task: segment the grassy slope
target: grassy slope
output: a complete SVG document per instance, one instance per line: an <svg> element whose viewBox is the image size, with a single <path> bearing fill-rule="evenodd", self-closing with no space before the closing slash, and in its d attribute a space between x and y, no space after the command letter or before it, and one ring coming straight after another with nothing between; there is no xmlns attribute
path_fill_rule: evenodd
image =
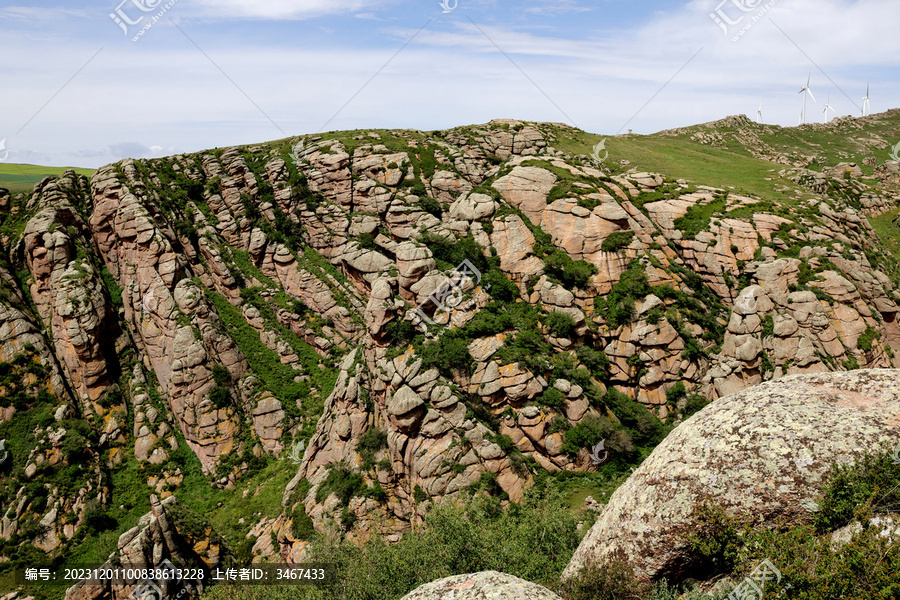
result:
<svg viewBox="0 0 900 600"><path fill-rule="evenodd" d="M8 188L12 193L23 192L30 192L38 182L49 176L61 176L66 170L73 169L76 173L90 177L96 171L92 169L67 167L53 167L24 164L12 164L0 163L0 188Z"/></svg>
<svg viewBox="0 0 900 600"><path fill-rule="evenodd" d="M594 146L604 140L609 156L603 168L618 171L631 167L660 173L672 179L684 178L695 183L727 188L773 200L794 203L790 196L799 193L805 198L811 195L789 180L777 176L780 170L790 168L785 165L755 158L739 143L730 137L735 127L718 127L714 130L700 124L673 132L642 135L608 137L566 128L554 128L559 138L556 147L566 152L590 156ZM844 125L836 125L830 128L762 126L751 123L747 127L754 128L763 142L787 156L814 155L825 157L825 165L831 166L841 162L857 162L868 176L874 169L863 165L864 158L874 156L879 163L889 160L893 145L900 141L900 111L892 111L852 123L863 127L857 129ZM722 133L727 149L701 144L690 139L696 132L713 133ZM621 167L621 160L630 161L629 165ZM822 165L811 165L811 169L820 170Z"/></svg>

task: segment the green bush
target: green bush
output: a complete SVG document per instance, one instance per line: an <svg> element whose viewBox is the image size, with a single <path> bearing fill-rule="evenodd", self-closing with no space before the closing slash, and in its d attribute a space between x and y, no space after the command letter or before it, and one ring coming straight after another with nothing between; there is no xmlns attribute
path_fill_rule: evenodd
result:
<svg viewBox="0 0 900 600"><path fill-rule="evenodd" d="M232 404L229 389L226 387L214 387L209 394L209 399L215 407L220 409L228 407Z"/></svg>
<svg viewBox="0 0 900 600"><path fill-rule="evenodd" d="M363 459L365 465L370 465L374 464L375 454L379 451L387 447L387 433L377 428L373 427L366 431L359 439L357 447L357 451Z"/></svg>
<svg viewBox="0 0 900 600"><path fill-rule="evenodd" d="M865 332L857 339L857 348L864 352L868 352L873 349L875 341L881 339L881 333L874 329L871 325L867 325Z"/></svg>
<svg viewBox="0 0 900 600"><path fill-rule="evenodd" d="M617 282L606 296L598 296L595 300L595 307L613 329L631 322L636 316L636 309L635 304L638 299L642 299L653 291L646 276L646 268L636 260L630 263Z"/></svg>
<svg viewBox="0 0 900 600"><path fill-rule="evenodd" d="M717 213L725 210L727 201L727 193L723 196L719 196L711 202L705 205L696 204L690 207L684 216L675 219L674 224L675 228L683 233L683 239L690 240L694 240L697 234L708 229L713 215Z"/></svg>
<svg viewBox="0 0 900 600"><path fill-rule="evenodd" d="M226 386L231 383L232 378L230 373L227 368L222 365L217 364L212 366L212 372L215 383L220 386Z"/></svg>
<svg viewBox="0 0 900 600"><path fill-rule="evenodd" d="M693 516L699 525L698 529L688 536L693 555L690 573L699 579L707 579L719 574L730 573L737 563L741 547L750 527L739 518L731 515L718 506L705 503L695 506Z"/></svg>
<svg viewBox="0 0 900 600"><path fill-rule="evenodd" d="M443 209L439 201L433 198L425 196L419 200L419 205L423 210L439 219L442 218Z"/></svg>
<svg viewBox="0 0 900 600"><path fill-rule="evenodd" d="M547 274L559 281L562 285L568 289L577 288L586 289L590 282L590 278L598 272L597 268L593 265L582 260L577 261L573 261L570 256L561 250L555 249L545 260Z"/></svg>
<svg viewBox="0 0 900 600"><path fill-rule="evenodd" d="M520 298L519 288L505 276L503 272L498 269L491 269L484 277L482 285L490 285L489 294L495 300L506 303L514 302Z"/></svg>
<svg viewBox="0 0 900 600"><path fill-rule="evenodd" d="M542 405L554 408L562 408L565 404L565 397L563 393L556 389L551 387L544 391L538 398L538 403Z"/></svg>
<svg viewBox="0 0 900 600"><path fill-rule="evenodd" d="M322 503L332 493L336 494L342 505L346 506L352 497L362 494L366 488L362 476L358 473L351 472L346 465L337 464L332 466L325 480L316 491L316 503Z"/></svg>
<svg viewBox="0 0 900 600"><path fill-rule="evenodd" d="M818 530L824 532L840 528L854 519L861 508L875 512L900 505L900 465L895 464L891 452L867 454L849 465L834 465L828 477L829 482L820 504L821 509L815 516L815 523Z"/></svg>
<svg viewBox="0 0 900 600"><path fill-rule="evenodd" d="M545 324L553 336L557 338L570 339L575 336L576 325L573 317L569 314L557 311L553 311L545 318Z"/></svg>
<svg viewBox="0 0 900 600"><path fill-rule="evenodd" d="M419 484L415 484L413 492L413 497L416 502L419 503L425 502L428 498L427 494L424 491Z"/></svg>
<svg viewBox="0 0 900 600"><path fill-rule="evenodd" d="M654 589L653 584L639 579L632 568L622 559L610 559L599 562L590 562L574 577L565 581L561 590L561 596L567 600L614 600L627 599L642 600L649 598Z"/></svg>
<svg viewBox="0 0 900 600"><path fill-rule="evenodd" d="M313 521L308 515L305 510L305 505L301 504L296 509L292 511L291 516L292 521L291 526L292 535L296 538L302 540L309 540L315 532Z"/></svg>
<svg viewBox="0 0 900 600"><path fill-rule="evenodd" d="M612 453L612 458L627 461L634 458L634 446L628 433L624 431L621 425L607 417L595 417L589 416L572 428L566 431L564 436L565 442L563 446L564 451L574 454L585 448L590 448L605 439L604 447Z"/></svg>
<svg viewBox="0 0 900 600"><path fill-rule="evenodd" d="M609 370L611 365L609 360L605 353L601 350L595 350L583 345L579 345L576 351L577 358L596 376L601 379L606 379L609 375Z"/></svg>
<svg viewBox="0 0 900 600"><path fill-rule="evenodd" d="M633 241L635 234L633 231L618 231L610 234L603 242L601 246L601 251L606 252L617 252L629 246Z"/></svg>
<svg viewBox="0 0 900 600"><path fill-rule="evenodd" d="M419 355L422 359L422 368L426 370L436 367L445 377L452 377L454 371L467 369L474 363L469 353L467 340L451 332L443 335L439 340L425 343L419 349Z"/></svg>
<svg viewBox="0 0 900 600"><path fill-rule="evenodd" d="M383 333L385 339L393 348L405 348L414 343L415 339L420 333L411 322L393 319L384 326Z"/></svg>

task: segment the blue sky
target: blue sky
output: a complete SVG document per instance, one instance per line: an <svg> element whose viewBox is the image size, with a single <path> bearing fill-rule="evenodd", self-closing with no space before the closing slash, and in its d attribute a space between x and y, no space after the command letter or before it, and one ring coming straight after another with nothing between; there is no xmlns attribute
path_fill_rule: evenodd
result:
<svg viewBox="0 0 900 600"><path fill-rule="evenodd" d="M95 167L121 158L158 156L338 129L373 128L440 129L503 117L568 123L607 136L628 128L643 134L743 113L754 119L761 103L764 122L796 126L801 108L799 90L809 75L817 103L808 103L807 121L822 121L826 101L841 115L859 114L867 83L871 82L871 113L899 106L900 4L894 0L595 0L446 0L447 13L439 0L97 0L71 6L48 0L25 4L0 0L0 78L0 140L6 139L7 161ZM135 35L161 13L165 13L134 42ZM135 24L118 26L110 15Z"/></svg>

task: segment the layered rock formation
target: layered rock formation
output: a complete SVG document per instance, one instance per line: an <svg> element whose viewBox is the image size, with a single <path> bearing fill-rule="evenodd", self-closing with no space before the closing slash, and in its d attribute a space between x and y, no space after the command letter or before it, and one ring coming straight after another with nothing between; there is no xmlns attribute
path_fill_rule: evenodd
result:
<svg viewBox="0 0 900 600"><path fill-rule="evenodd" d="M255 515L243 528L258 553L300 561L307 547L294 524L308 517L319 532L336 527L357 540L380 534L394 540L421 521L432 503L460 500L478 489L515 502L539 473L594 469L578 434L601 426L615 433L617 460L631 460L697 406L780 376L891 366L900 344L900 269L888 246L879 242L871 223L896 205L892 164L773 155L773 195L732 190L714 181L689 181L588 159L592 136L563 125L500 120L441 132L379 131L310 137L147 160L128 160L101 168L89 181L72 173L42 181L31 195L0 194L3 248L0 264L1 425L19 440L8 481L29 479L23 491L8 482L1 495L4 540L60 552L86 522L83 512L94 502L116 512L106 492L110 474L135 465L153 492L178 495L195 459L210 484L227 490L272 459L306 444L278 515ZM719 146L738 131L762 158L761 128L739 118L664 134ZM63 490L53 481L74 464L80 467L77 481Z"/></svg>

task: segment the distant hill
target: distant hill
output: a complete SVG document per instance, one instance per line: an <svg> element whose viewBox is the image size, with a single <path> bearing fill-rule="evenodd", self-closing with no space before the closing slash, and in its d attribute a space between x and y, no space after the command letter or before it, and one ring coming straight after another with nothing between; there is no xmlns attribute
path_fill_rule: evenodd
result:
<svg viewBox="0 0 900 600"><path fill-rule="evenodd" d="M5 188L13 192L31 191L37 183L49 176L61 176L66 170L73 169L76 173L89 177L94 173L95 169L63 167L52 167L26 164L6 163L0 163L0 188Z"/></svg>

